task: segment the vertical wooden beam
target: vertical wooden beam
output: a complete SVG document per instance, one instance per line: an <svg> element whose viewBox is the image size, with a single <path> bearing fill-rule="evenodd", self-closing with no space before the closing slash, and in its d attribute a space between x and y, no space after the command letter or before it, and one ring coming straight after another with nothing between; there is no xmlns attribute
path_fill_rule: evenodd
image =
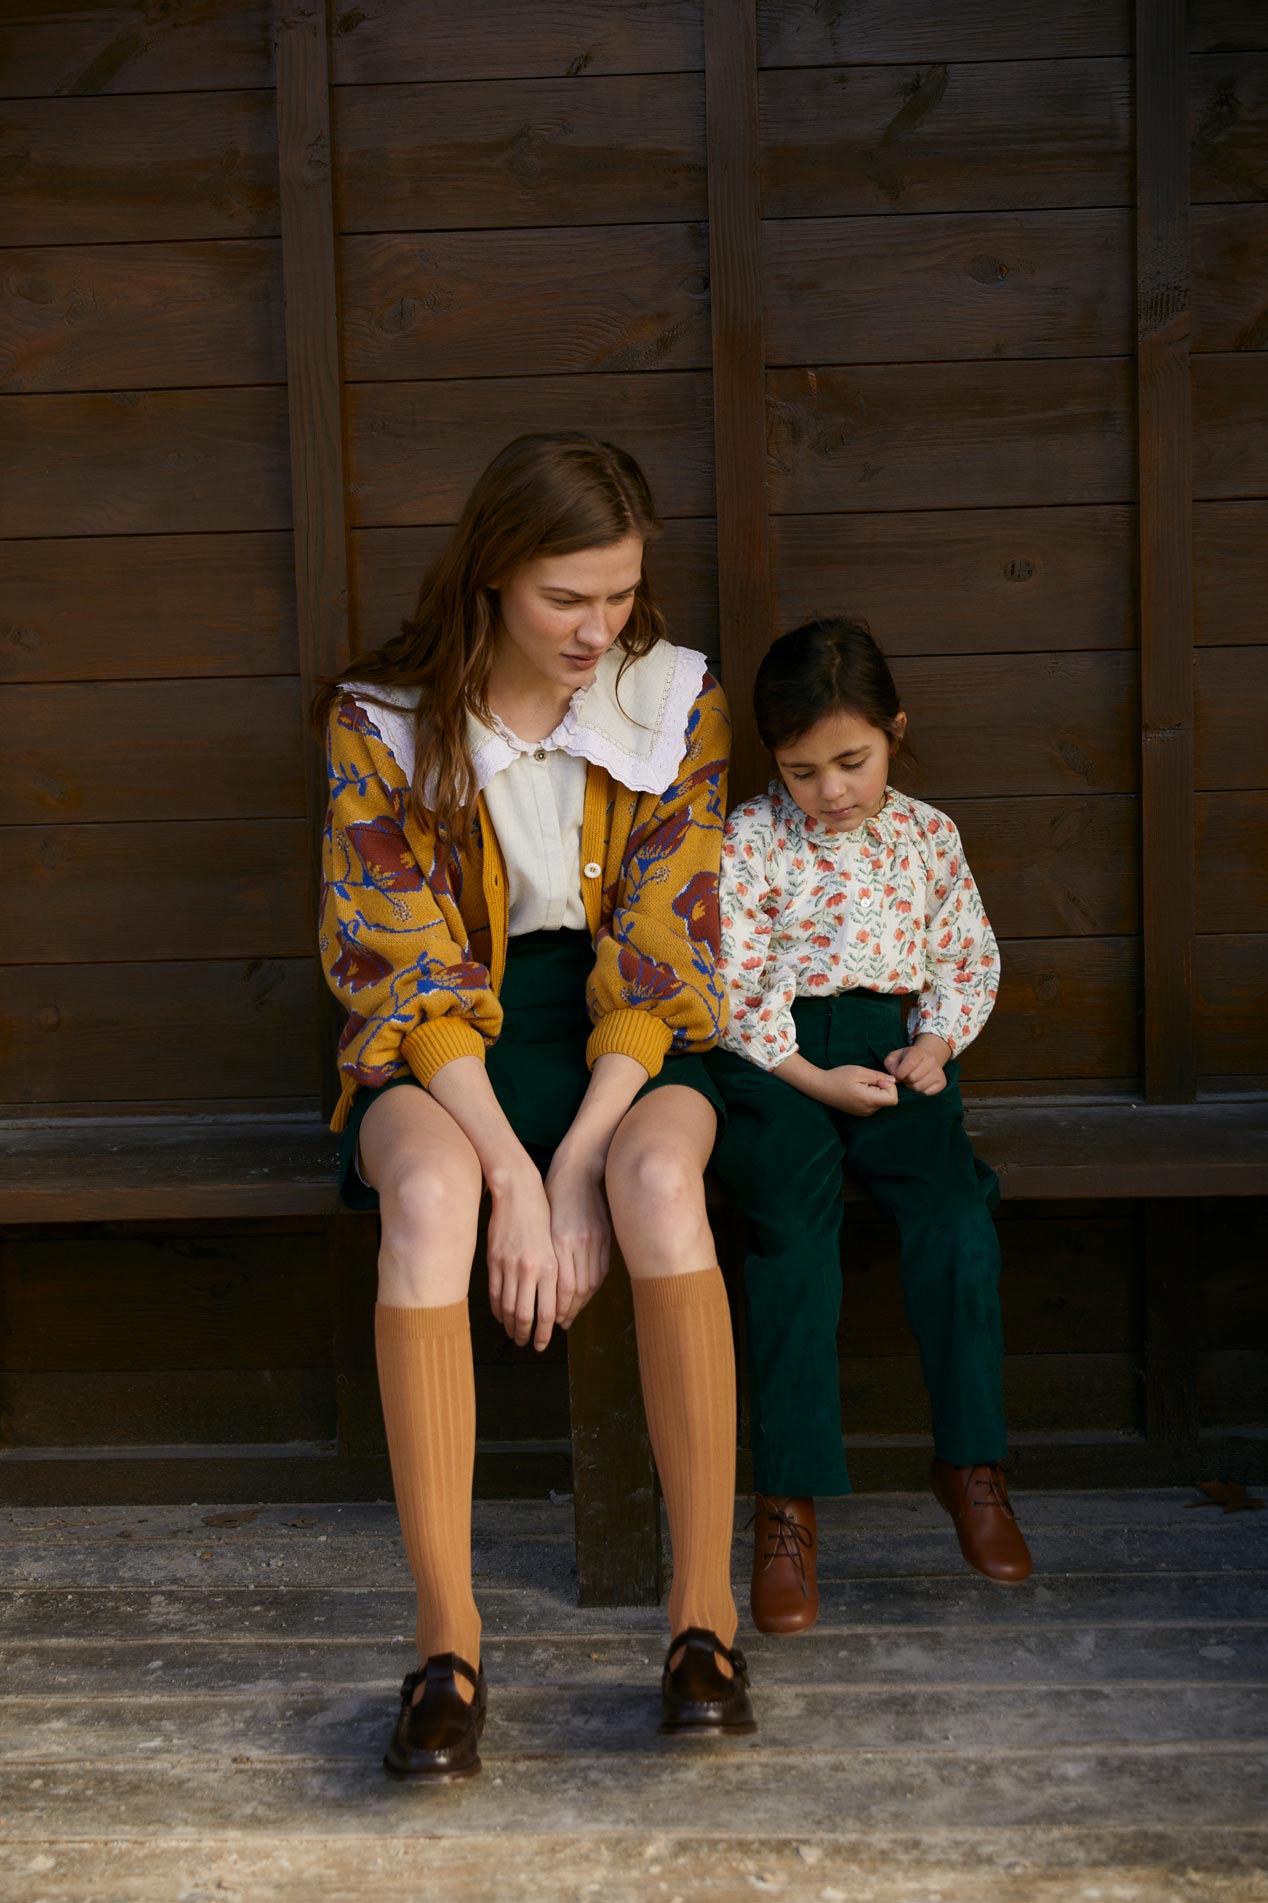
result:
<svg viewBox="0 0 1268 1903"><path fill-rule="evenodd" d="M318 680L343 668L348 656L348 569L335 238L325 0L275 0L274 33L281 228L301 708L296 713L303 722ZM309 738L305 748L305 786L310 845L310 889L314 914L320 866L320 837L327 801L324 761L319 743ZM339 1017L335 1002L317 970L318 1003L314 1013L315 1032L321 1043L327 1108L332 1108L337 1078L332 1058Z"/></svg>
<svg viewBox="0 0 1268 1903"><path fill-rule="evenodd" d="M1148 1101L1191 1102L1196 1092L1192 994L1195 942L1194 715L1192 577L1192 439L1190 387L1189 178L1185 0L1136 0L1137 389L1138 393L1144 1004L1144 1076Z"/></svg>
<svg viewBox="0 0 1268 1903"><path fill-rule="evenodd" d="M765 785L768 767L751 714L751 688L756 669L774 633L769 541L762 275L756 0L704 0L704 33L714 417L720 624L722 668L735 727L731 795L744 798Z"/></svg>
<svg viewBox="0 0 1268 1903"><path fill-rule="evenodd" d="M656 1605L660 1600L662 1564L659 1496L643 1407L630 1278L613 1239L609 1275L568 1332L568 1354L576 1551L579 1605Z"/></svg>

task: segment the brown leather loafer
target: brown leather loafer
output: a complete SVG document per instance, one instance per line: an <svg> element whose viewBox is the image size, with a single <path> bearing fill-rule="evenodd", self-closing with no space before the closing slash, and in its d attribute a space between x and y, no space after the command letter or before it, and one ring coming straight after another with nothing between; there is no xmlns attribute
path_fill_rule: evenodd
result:
<svg viewBox="0 0 1268 1903"><path fill-rule="evenodd" d="M757 1494L751 1524L755 1524L750 1603L754 1623L761 1632L785 1635L807 1629L815 1624L820 1609L816 1570L817 1526L813 1498L774 1498Z"/></svg>
<svg viewBox="0 0 1268 1903"><path fill-rule="evenodd" d="M970 1567L998 1583L1019 1584L1031 1576L1033 1561L1011 1505L1002 1469L998 1462L956 1467L935 1457L929 1472L934 1495L953 1520L962 1554Z"/></svg>
<svg viewBox="0 0 1268 1903"><path fill-rule="evenodd" d="M406 1675L401 1688L401 1710L383 1761L386 1770L398 1776L465 1777L481 1771L478 1743L485 1724L487 1696L483 1667L477 1672L455 1652L430 1656L422 1670ZM475 1689L475 1697L468 1703L458 1691L454 1675L461 1673ZM425 1680L422 1696L414 1703L413 1692Z"/></svg>
<svg viewBox="0 0 1268 1903"><path fill-rule="evenodd" d="M659 1732L701 1736L751 1734L757 1730L748 1694L748 1667L741 1651L725 1647L714 1631L693 1626L680 1633L669 1645L662 1680L662 1715ZM716 1664L719 1655L731 1665L734 1676L729 1678ZM670 1660L681 1647L683 1654L671 1671Z"/></svg>

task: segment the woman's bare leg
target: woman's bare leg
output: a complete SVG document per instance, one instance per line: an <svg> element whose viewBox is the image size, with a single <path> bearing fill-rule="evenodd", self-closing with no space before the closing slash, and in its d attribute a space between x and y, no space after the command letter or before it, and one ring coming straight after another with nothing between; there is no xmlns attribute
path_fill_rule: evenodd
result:
<svg viewBox="0 0 1268 1903"><path fill-rule="evenodd" d="M702 1095L682 1086L667 1086L634 1105L616 1132L608 1155L607 1186L614 1228L631 1275L642 1383L650 1436L668 1512L674 1567L669 1609L671 1638L690 1626L708 1627L728 1646L733 1645L738 1619L729 1581L735 1497L736 1397L734 1350L727 1297L705 1208L703 1173L714 1141L715 1113Z"/></svg>
<svg viewBox="0 0 1268 1903"><path fill-rule="evenodd" d="M473 1147L446 1110L421 1089L403 1085L378 1097L367 1112L361 1129L361 1162L365 1177L379 1190L382 1215L376 1343L381 1396L402 1534L418 1595L417 1638L420 1664L438 1653L454 1652L478 1670L481 1626L471 1581L471 1507L475 1445L475 1396L467 1297L483 1179ZM469 1701L474 1689L458 1674L455 1689Z"/></svg>

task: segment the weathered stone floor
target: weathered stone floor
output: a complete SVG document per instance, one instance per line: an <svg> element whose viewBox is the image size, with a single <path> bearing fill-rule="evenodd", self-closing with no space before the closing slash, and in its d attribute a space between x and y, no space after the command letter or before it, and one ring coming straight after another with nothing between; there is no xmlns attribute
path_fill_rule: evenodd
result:
<svg viewBox="0 0 1268 1903"><path fill-rule="evenodd" d="M579 1611L574 1602L569 1501L479 1505L474 1549L491 1698L482 1777L445 1788L395 1784L378 1763L411 1649L412 1596L390 1506L265 1507L242 1525L206 1525L216 1507L5 1511L0 1520L0 1897L22 1903L235 1903L427 1898L428 1903L692 1902L773 1897L829 1903L1253 1903L1268 1898L1268 1513L1188 1509L1195 1492L1032 1494L1019 1503L1038 1567L1026 1588L1000 1589L966 1572L942 1513L922 1495L868 1495L822 1507L823 1617L814 1633L786 1641L758 1637L747 1620L747 1535L736 1532L736 1585L761 1730L756 1739L701 1745L656 1736L657 1682L666 1634L658 1611Z"/></svg>

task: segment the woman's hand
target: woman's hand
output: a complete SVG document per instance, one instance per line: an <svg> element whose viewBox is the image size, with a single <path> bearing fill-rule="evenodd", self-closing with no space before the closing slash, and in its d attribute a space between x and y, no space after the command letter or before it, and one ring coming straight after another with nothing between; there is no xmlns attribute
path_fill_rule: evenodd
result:
<svg viewBox="0 0 1268 1903"><path fill-rule="evenodd" d="M566 1331L604 1280L609 1268L610 1220L603 1191L604 1155L569 1149L567 1141L557 1149L547 1175L545 1187L550 1206L552 1239L558 1267L556 1320Z"/></svg>
<svg viewBox="0 0 1268 1903"><path fill-rule="evenodd" d="M518 1345L526 1345L531 1333L535 1350L544 1350L549 1343L557 1311L558 1262L551 1234L551 1206L539 1174L526 1157L525 1165L490 1183L492 1206L486 1250L492 1311Z"/></svg>
<svg viewBox="0 0 1268 1903"><path fill-rule="evenodd" d="M822 1082L817 1092L821 1100L846 1114L859 1117L870 1117L878 1111L896 1104L898 1099L897 1085L887 1073L853 1065L842 1065L820 1072Z"/></svg>
<svg viewBox="0 0 1268 1903"><path fill-rule="evenodd" d="M944 1070L952 1055L949 1044L934 1033L921 1033L910 1045L891 1052L885 1059L886 1071L895 1079L918 1093L932 1096L941 1092L947 1086Z"/></svg>

